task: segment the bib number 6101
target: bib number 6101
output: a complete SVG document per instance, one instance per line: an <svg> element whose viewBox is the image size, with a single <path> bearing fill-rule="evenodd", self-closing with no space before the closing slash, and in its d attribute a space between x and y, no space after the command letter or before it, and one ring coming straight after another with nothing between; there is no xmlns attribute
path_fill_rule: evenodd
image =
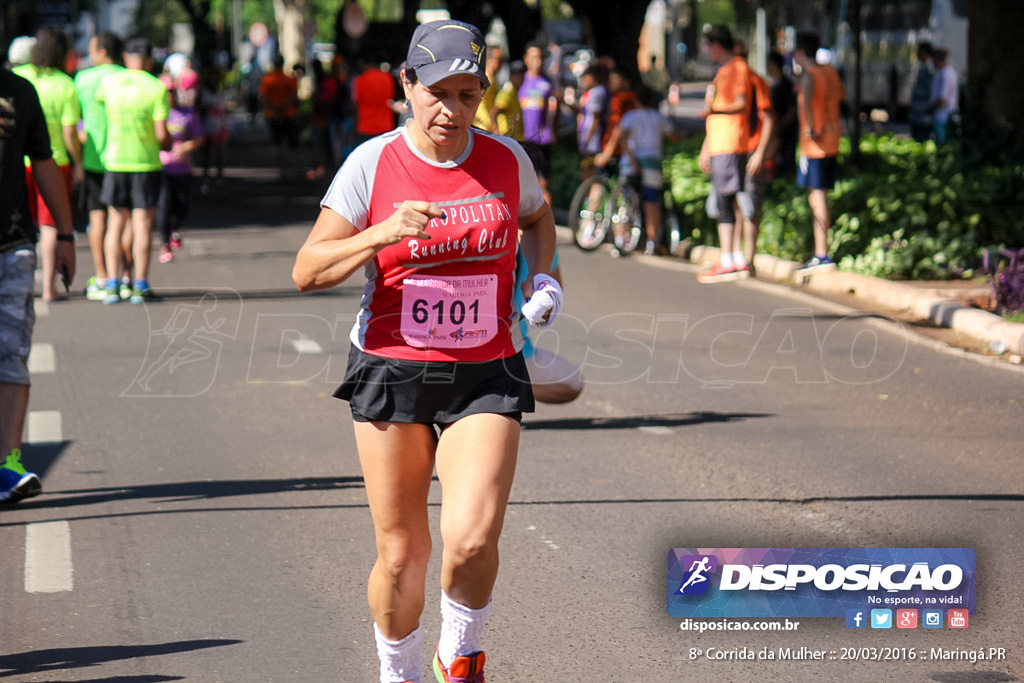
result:
<svg viewBox="0 0 1024 683"><path fill-rule="evenodd" d="M450 300L446 315L445 300L438 300L432 304L427 299L417 299L413 302L412 311L413 321L418 324L426 324L431 322L431 313L437 314L432 324L444 325L446 320L455 325L470 324L477 324L479 320L479 311L480 303L478 299L474 299L468 306L462 299ZM467 312L471 314L471 320L466 320Z"/></svg>

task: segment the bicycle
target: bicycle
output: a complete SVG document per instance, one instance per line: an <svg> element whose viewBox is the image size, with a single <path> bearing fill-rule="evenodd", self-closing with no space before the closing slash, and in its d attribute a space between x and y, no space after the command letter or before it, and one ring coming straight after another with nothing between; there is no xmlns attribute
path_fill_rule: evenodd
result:
<svg viewBox="0 0 1024 683"><path fill-rule="evenodd" d="M617 232L622 233L621 244L616 245L621 253L633 252L644 240L643 213L639 192L629 178L621 175L612 181L611 169L604 167L598 169L596 173L582 182L574 194L569 211L569 226L573 233L576 246L585 251L593 251L602 245L609 237ZM618 225L626 228L626 232L614 230Z"/></svg>
<svg viewBox="0 0 1024 683"><path fill-rule="evenodd" d="M670 180L667 176L663 178L662 191L662 204L661 223L658 234L657 243L666 249L669 255L678 256L682 240L682 236L679 217L672 193Z"/></svg>

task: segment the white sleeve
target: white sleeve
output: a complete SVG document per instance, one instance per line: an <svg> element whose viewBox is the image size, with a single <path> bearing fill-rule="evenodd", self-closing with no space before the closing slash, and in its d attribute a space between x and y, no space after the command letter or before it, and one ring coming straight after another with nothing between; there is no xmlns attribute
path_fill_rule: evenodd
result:
<svg viewBox="0 0 1024 683"><path fill-rule="evenodd" d="M360 231L368 227L368 213L375 175L377 160L386 141L378 137L367 141L356 148L348 157L335 176L321 202L321 207L329 208L350 222Z"/></svg>

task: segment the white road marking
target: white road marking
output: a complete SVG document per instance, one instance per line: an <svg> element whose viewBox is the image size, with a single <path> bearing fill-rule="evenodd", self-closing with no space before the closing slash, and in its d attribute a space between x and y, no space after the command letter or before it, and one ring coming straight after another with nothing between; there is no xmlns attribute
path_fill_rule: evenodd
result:
<svg viewBox="0 0 1024 683"><path fill-rule="evenodd" d="M641 432L643 432L654 435L663 436L670 436L674 434L674 432L670 427L664 426L641 426L636 429Z"/></svg>
<svg viewBox="0 0 1024 683"><path fill-rule="evenodd" d="M47 522L29 524L26 528L25 567L24 591L31 593L47 593L71 591L73 586L73 571L71 555L70 528L68 521L59 520Z"/></svg>
<svg viewBox="0 0 1024 683"><path fill-rule="evenodd" d="M323 353L323 348L315 341L303 336L296 339L292 339L291 344L295 351L301 354L319 354Z"/></svg>
<svg viewBox="0 0 1024 683"><path fill-rule="evenodd" d="M56 365L55 350L53 344L43 343L33 343L28 360L28 366L29 372L33 375L47 373L54 373L56 369Z"/></svg>
<svg viewBox="0 0 1024 683"><path fill-rule="evenodd" d="M28 411L26 423L27 434L26 443L58 443L63 441L61 412L57 411Z"/></svg>

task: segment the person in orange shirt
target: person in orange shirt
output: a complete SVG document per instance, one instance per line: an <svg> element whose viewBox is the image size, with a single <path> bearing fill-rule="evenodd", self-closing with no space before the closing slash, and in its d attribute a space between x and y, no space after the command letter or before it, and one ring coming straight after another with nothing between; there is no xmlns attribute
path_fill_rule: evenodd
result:
<svg viewBox="0 0 1024 683"><path fill-rule="evenodd" d="M297 81L295 77L284 72L284 56L278 55L274 58L273 69L262 78L259 90L259 96L265 118L268 124L271 140L275 150L281 179L284 180L288 174L288 164L283 145L286 141L290 149L295 150L298 145L297 111L298 97Z"/></svg>
<svg viewBox="0 0 1024 683"><path fill-rule="evenodd" d="M392 106L395 95L395 83L393 77L375 64L362 62L363 72L354 79L352 87L352 99L355 105L356 115L356 130L360 143L380 134L391 131L395 126L395 118Z"/></svg>
<svg viewBox="0 0 1024 683"><path fill-rule="evenodd" d="M737 197L739 215L733 235L733 245L736 249L742 242L742 259L746 263L751 276L755 276L754 261L760 227L764 188L764 179L767 159L766 153L774 133L775 118L773 114L770 91L767 83L761 75L750 69L751 100L748 119L749 131L747 149L748 153L743 186ZM746 62L748 56L746 44L736 40L734 48L734 53Z"/></svg>
<svg viewBox="0 0 1024 683"><path fill-rule="evenodd" d="M699 158L700 167L712 177L712 194L707 205L709 217L717 218L721 252L719 263L707 271L698 274L698 282L705 284L748 278L749 270L740 247L734 238L736 223L734 203L743 186L748 151L750 102L752 98L750 72L745 60L733 54L734 42L731 32L726 26L715 25L704 34L710 56L719 66L713 82L709 85L705 100L706 134Z"/></svg>
<svg viewBox="0 0 1024 683"><path fill-rule="evenodd" d="M800 131L797 185L808 188L808 199L813 219L814 255L797 270L803 273L835 269L835 264L829 255L828 241L831 219L827 193L834 185L838 170L838 155L841 132L840 104L845 97L845 91L837 73L830 65L819 65L813 60L820 46L817 34L801 32L797 36L793 59L802 70L797 83Z"/></svg>

